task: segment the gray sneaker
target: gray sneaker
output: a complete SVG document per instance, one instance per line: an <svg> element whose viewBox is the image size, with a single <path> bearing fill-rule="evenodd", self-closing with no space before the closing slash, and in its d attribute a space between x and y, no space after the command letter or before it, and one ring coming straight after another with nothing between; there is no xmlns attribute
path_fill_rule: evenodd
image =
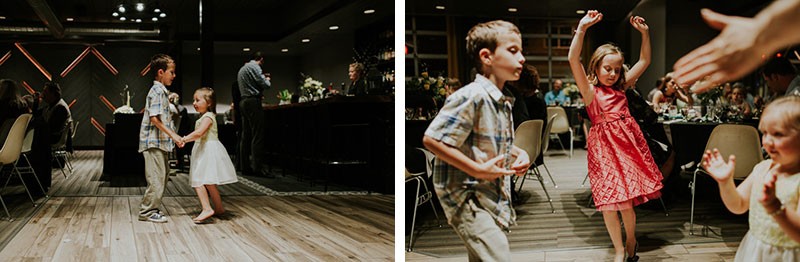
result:
<svg viewBox="0 0 800 262"><path fill-rule="evenodd" d="M139 217L139 220L142 221L146 221L158 223L163 223L167 222L167 217L162 214L158 212L156 212L147 217Z"/></svg>

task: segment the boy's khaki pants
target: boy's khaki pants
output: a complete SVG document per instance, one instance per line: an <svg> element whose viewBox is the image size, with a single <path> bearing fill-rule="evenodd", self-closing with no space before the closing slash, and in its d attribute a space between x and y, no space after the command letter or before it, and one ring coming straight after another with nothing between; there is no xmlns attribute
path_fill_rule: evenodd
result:
<svg viewBox="0 0 800 262"><path fill-rule="evenodd" d="M506 234L502 230L496 223L494 219L487 210L480 206L478 202L473 199L469 199L461 209L451 218L451 225L459 236L464 242L468 251L469 257L469 261L510 261L510 250Z"/></svg>
<svg viewBox="0 0 800 262"><path fill-rule="evenodd" d="M145 220L151 215L159 210L168 179L169 167L168 156L167 152L161 150L156 148L151 148L144 151L143 153L145 165L145 174L148 185L143 197L140 208L139 215L139 220Z"/></svg>

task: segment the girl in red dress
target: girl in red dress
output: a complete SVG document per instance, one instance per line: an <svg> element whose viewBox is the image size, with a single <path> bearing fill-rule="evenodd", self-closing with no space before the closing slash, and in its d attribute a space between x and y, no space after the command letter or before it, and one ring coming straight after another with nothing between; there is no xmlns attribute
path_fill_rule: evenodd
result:
<svg viewBox="0 0 800 262"><path fill-rule="evenodd" d="M585 33L588 28L602 20L602 14L595 10L590 10L580 21L571 45L568 56L571 69L593 125L587 138L588 148L588 170L594 201L598 210L602 211L604 220L615 250L615 261L623 261L627 252L628 261L637 261L635 231L636 216L633 207L653 199L660 197L662 175L652 157L643 134L630 114L624 90L637 80L649 65L651 53L648 26L643 18L636 16L630 18L631 25L643 35L639 61L633 66L627 74L623 71L624 58L619 48L611 44L599 46L592 56L586 72L580 60L581 50ZM621 228L617 211L621 212L626 234L626 244L623 248Z"/></svg>

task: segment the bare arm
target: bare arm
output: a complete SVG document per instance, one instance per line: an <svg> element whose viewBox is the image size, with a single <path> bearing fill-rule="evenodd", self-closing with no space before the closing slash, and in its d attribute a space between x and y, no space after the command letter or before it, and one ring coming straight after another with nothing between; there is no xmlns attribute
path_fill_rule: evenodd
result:
<svg viewBox="0 0 800 262"><path fill-rule="evenodd" d="M652 105L654 111L659 112L660 108L660 102L663 96L663 92L659 91L653 96Z"/></svg>
<svg viewBox="0 0 800 262"><path fill-rule="evenodd" d="M443 161L453 166L478 179L489 180L495 179L504 175L514 174L515 171L502 168L497 166L496 163L504 158L504 155L499 155L496 157L483 163L479 163L471 159L456 148L428 136L423 137L423 145Z"/></svg>
<svg viewBox="0 0 800 262"><path fill-rule="evenodd" d="M677 90L676 90L678 98L686 103L690 106L692 106L694 103L692 96L689 94L684 92L683 88L679 87L676 85Z"/></svg>
<svg viewBox="0 0 800 262"><path fill-rule="evenodd" d="M777 212L781 207L782 205L775 195L775 185L777 178L774 173L769 173L764 185L762 198L758 200L764 207L767 213L772 215L773 218L790 238L796 241L800 242L800 213L798 213L797 205L800 205L800 199L794 206L790 205L784 205L785 209L783 213Z"/></svg>
<svg viewBox="0 0 800 262"><path fill-rule="evenodd" d="M176 134L173 130L164 125L160 118L159 119L158 115L153 115L155 116L150 116L150 120L153 125L160 130L165 133L177 143L179 143L183 144L182 140L181 142L181 137Z"/></svg>
<svg viewBox="0 0 800 262"><path fill-rule="evenodd" d="M749 201L751 189L753 182L760 174L752 174L745 179L737 188L733 181L733 175L735 168L735 156L731 155L727 164L715 147L714 151L707 150L703 157L701 165L718 183L722 200L726 207L732 212L736 214L741 214L745 212L749 209Z"/></svg>
<svg viewBox="0 0 800 262"><path fill-rule="evenodd" d="M194 141L204 136L210 128L212 124L213 123L211 119L207 117L203 117L201 121L200 125L191 133L183 137L184 144L185 143L193 141Z"/></svg>
<svg viewBox="0 0 800 262"><path fill-rule="evenodd" d="M570 46L568 57L569 64L579 90L585 104L588 105L593 101L594 96L594 92L590 87L584 67L580 60L580 56L586 31L591 26L602 20L603 15L595 10L590 10L580 21Z"/></svg>
<svg viewBox="0 0 800 262"><path fill-rule="evenodd" d="M640 78L641 76L650 64L651 60L651 49L649 33L649 26L645 23L645 19L641 17L637 16L630 17L630 22L633 27L642 34L642 42L641 44L639 61L635 64L631 68L626 75L626 88L634 84L636 79Z"/></svg>

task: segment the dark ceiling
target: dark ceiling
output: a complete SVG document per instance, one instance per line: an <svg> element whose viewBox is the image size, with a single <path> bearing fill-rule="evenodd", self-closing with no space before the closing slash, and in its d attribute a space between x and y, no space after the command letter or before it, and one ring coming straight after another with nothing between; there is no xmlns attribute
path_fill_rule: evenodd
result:
<svg viewBox="0 0 800 262"><path fill-rule="evenodd" d="M476 0L406 0L406 14L419 15L443 15L462 16L511 17L540 18L572 18L581 17L575 12L579 10L596 9L601 11L606 19L616 20L624 18L641 0L607 0L597 1L575 0L545 0L533 1L511 0L480 1ZM437 9L436 6L445 6L444 10ZM516 8L516 12L510 12L508 8Z"/></svg>
<svg viewBox="0 0 800 262"><path fill-rule="evenodd" d="M26 40L31 41L83 41L116 40L200 41L200 0L128 0L122 1L92 0L4 0L0 2L0 15L6 19L0 19L0 29L25 27L38 29L47 28L43 21L29 2L42 2L47 4L56 18L67 31L66 37L59 39L52 34L14 33L0 30L0 36L8 41ZM204 23L210 23L214 42L234 42L271 44L277 46L296 46L300 38L315 37L308 46L315 46L314 42L321 44L337 37L352 36L356 29L376 22L391 19L394 14L394 1L356 0L307 0L297 1L275 0L206 0L201 2L206 10L214 10L204 15ZM120 3L132 4L136 2L143 2L150 13L155 6L167 14L157 22L153 22L146 16L141 23L120 20L112 15ZM70 35L70 28L90 28L144 30L159 30L158 35L142 36L134 36L123 34L96 35L90 36ZM332 31L327 28L332 25L338 25L340 30ZM366 9L377 10L372 14L363 14ZM127 10L128 15L136 12L133 10ZM70 17L74 21L66 21Z"/></svg>

